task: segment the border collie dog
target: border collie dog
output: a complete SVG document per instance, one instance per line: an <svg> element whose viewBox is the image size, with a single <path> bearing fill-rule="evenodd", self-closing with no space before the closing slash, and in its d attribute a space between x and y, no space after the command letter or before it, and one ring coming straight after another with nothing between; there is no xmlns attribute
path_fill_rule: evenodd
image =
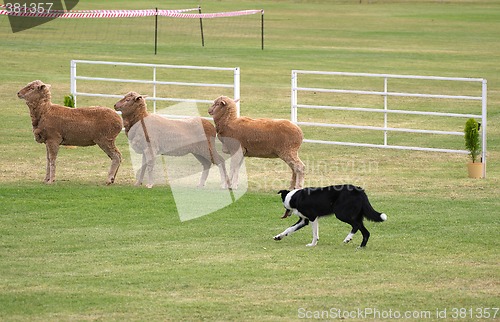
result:
<svg viewBox="0 0 500 322"><path fill-rule="evenodd" d="M370 234L363 223L363 218L376 222L381 222L387 219L386 214L375 211L369 202L367 195L362 188L348 184L344 185L336 185L319 188L311 188L297 189L290 191L286 190L282 190L277 193L281 195L283 204L286 210L282 218L290 216L292 212L300 217L297 223L287 229L274 237L274 240L280 240L307 225L311 222L313 239L307 246L315 246L319 240L318 223L319 217L335 214L338 219L352 226L352 231L344 238L344 243L350 242L355 233L360 230L363 236L362 244L358 247L365 247L368 241Z"/></svg>

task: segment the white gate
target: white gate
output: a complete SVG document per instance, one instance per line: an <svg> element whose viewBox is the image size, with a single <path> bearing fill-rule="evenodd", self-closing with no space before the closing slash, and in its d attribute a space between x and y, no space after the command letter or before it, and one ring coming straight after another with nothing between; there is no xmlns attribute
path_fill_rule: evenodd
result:
<svg viewBox="0 0 500 322"><path fill-rule="evenodd" d="M486 176L486 155L487 103L487 80L479 78L467 78L420 76L402 75L357 73L312 71L292 70L291 87L291 121L299 125L364 130L383 131L385 141L381 144L331 141L304 139L305 142L366 147L384 148L468 154L466 150L395 145L388 144L388 132L398 132L445 135L465 136L463 132L453 131L429 130L410 128L391 127L388 123L388 114L395 114L438 116L460 118L473 118L481 120L482 161L484 165L483 175ZM443 81L480 83L480 95L475 96L467 95L450 95L407 93L389 91L389 82L393 79ZM389 97L423 98L476 101L481 101L481 114L473 114L408 110L390 109L387 102ZM368 113L384 113L384 126L374 126L351 125L320 122L299 122L298 117L298 109L316 109L359 112ZM300 104L298 102L298 92L330 93L379 96L383 98L383 108L377 108ZM336 76L349 77L359 77L380 79L380 84L384 91L347 89L337 88L333 89L305 87L298 87L298 74L320 75L327 78Z"/></svg>
<svg viewBox="0 0 500 322"><path fill-rule="evenodd" d="M156 113L157 101L183 102L204 103L211 104L218 96L214 96L212 100L192 98L161 97L157 96L157 90L159 85L169 85L189 87L233 88L233 98L236 100L240 98L240 71L239 67L231 68L196 66L168 65L136 63L78 60L71 60L71 93L75 99L75 106L78 96L98 97L121 98L127 93L116 94L102 93L79 92L77 88L77 80L101 82L131 83L140 84L147 84L152 86L152 95L145 99L153 101L153 112ZM114 66L131 66L149 68L151 69L151 79L138 79L116 78L101 77L83 76L77 75L77 64L109 65ZM157 77L157 71L161 69L179 69L195 71L203 70L208 71L227 71L232 73L228 78L232 82L222 83L211 83L183 82L159 80ZM237 105L237 112L239 117L240 111L240 105L238 100ZM171 117L179 117L179 115L165 115ZM220 77L215 77L213 78L218 80ZM196 93L195 89L191 92Z"/></svg>

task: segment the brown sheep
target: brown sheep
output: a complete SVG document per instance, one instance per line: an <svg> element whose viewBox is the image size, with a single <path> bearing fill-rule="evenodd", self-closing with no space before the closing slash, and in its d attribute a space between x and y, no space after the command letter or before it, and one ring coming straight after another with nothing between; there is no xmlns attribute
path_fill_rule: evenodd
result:
<svg viewBox="0 0 500 322"><path fill-rule="evenodd" d="M34 136L37 143L45 143L47 152L47 161L45 182L49 184L54 182L55 178L56 160L60 145L87 146L98 145L109 157L112 161L106 184L110 184L114 182L121 160L121 154L115 145L115 140L122 129L122 121L119 115L111 109L103 107L71 108L51 103L50 85L36 80L28 84L17 93L18 97L25 100L30 110Z"/></svg>
<svg viewBox="0 0 500 322"><path fill-rule="evenodd" d="M224 147L224 152L234 155L241 147L243 155L249 157L272 158L279 158L286 162L291 169L293 173L290 185L291 189L302 188L304 181L304 164L297 154L303 140L303 135L302 131L298 126L287 120L263 119L253 119L246 117L237 117L236 105L234 100L224 96L221 96L214 101L213 105L209 108L208 112L213 118L216 125L217 134ZM238 175L239 169L242 163L242 158L232 158L231 163L230 177L231 187L236 189L238 184Z"/></svg>
<svg viewBox="0 0 500 322"><path fill-rule="evenodd" d="M204 186L212 164L216 164L219 168L221 177L221 188L227 188L227 177L224 159L217 152L215 148L215 141L216 133L215 128L208 120L197 117L177 120L165 118L159 115L147 113L146 97L135 92L130 92L114 105L115 109L121 112L125 127L125 132L134 151L143 155L142 166L137 176L136 185L141 185L143 180L145 171L148 170L148 182L146 187L150 188L154 185L153 173L156 155L182 156L192 153L203 166L203 170L198 187Z"/></svg>

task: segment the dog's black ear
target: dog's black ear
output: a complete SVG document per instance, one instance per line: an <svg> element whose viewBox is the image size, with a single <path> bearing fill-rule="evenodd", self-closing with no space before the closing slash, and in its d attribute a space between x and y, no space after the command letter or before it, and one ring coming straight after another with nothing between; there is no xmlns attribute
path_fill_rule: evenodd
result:
<svg viewBox="0 0 500 322"><path fill-rule="evenodd" d="M281 190L277 193L281 195L281 199L284 201L287 195L290 191L288 190Z"/></svg>

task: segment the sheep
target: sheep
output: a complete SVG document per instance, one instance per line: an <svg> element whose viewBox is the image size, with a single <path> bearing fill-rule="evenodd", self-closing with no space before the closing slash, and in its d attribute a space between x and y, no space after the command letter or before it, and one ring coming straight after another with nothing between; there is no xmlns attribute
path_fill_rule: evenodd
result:
<svg viewBox="0 0 500 322"><path fill-rule="evenodd" d="M51 185L55 180L56 160L60 145L87 146L98 145L108 156L112 160L106 183L108 185L114 183L122 158L121 153L115 145L115 140L123 127L121 117L110 108L102 107L71 108L51 103L50 85L36 79L28 84L17 93L18 98L24 99L29 107L35 141L39 143L45 143L47 157L46 174L44 182Z"/></svg>
<svg viewBox="0 0 500 322"><path fill-rule="evenodd" d="M156 155L182 156L192 153L203 166L203 170L198 187L203 187L207 179L211 165L216 164L219 168L221 179L221 188L228 188L225 161L215 148L215 141L216 133L215 128L208 120L198 117L176 120L163 117L159 115L148 113L145 96L135 92L130 92L114 105L116 110L122 113L126 134L132 147L136 153L142 154L142 166L137 175L136 186L141 185L143 181L145 171L148 170L147 188L152 188L154 183L153 173Z"/></svg>
<svg viewBox="0 0 500 322"><path fill-rule="evenodd" d="M251 157L270 158L280 158L291 168L293 173L290 185L291 190L301 188L304 183L304 172L305 166L298 156L298 151L303 140L303 132L298 126L287 120L263 119L253 119L246 117L237 117L236 105L234 100L224 96L221 96L214 101L213 105L209 108L208 113L213 117L216 127L217 135L223 144L223 152L233 155L241 148L243 156ZM236 189L238 184L238 173L244 157L231 159L230 180L232 189Z"/></svg>

